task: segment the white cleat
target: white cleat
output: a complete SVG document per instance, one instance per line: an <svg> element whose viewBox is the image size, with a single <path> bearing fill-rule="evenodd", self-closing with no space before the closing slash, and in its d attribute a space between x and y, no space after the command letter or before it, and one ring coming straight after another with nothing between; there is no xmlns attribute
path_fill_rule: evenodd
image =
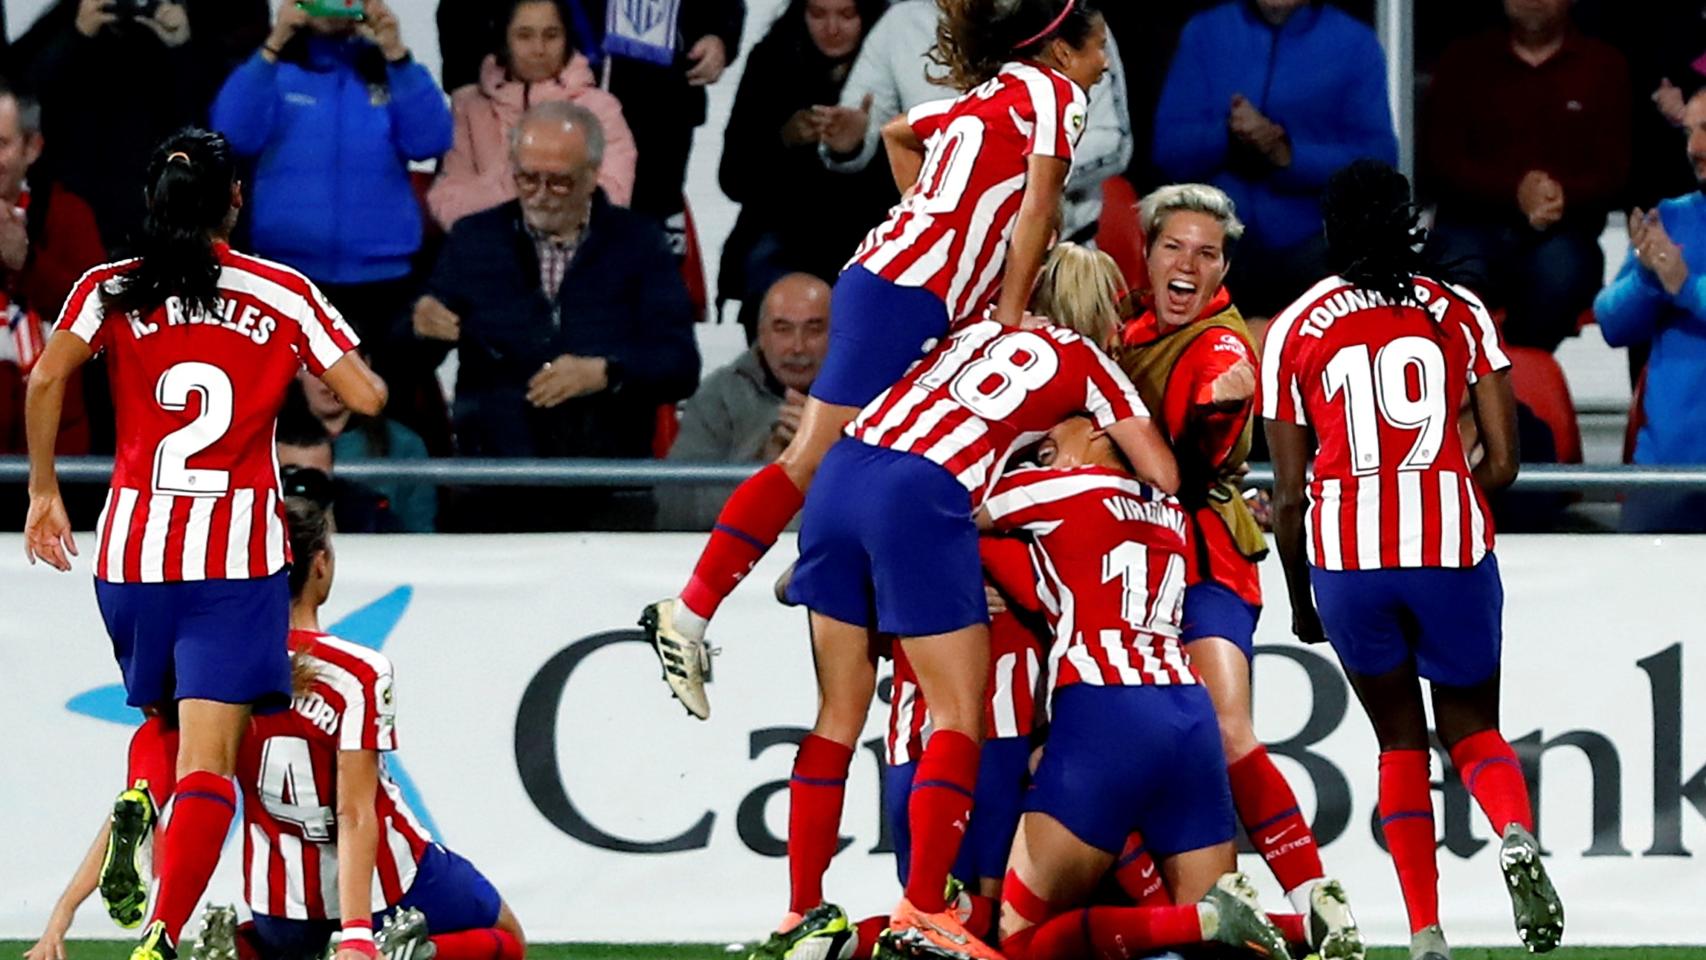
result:
<svg viewBox="0 0 1706 960"><path fill-rule="evenodd" d="M1366 948L1348 903L1348 899L1342 886L1337 880L1325 879L1316 883L1311 889L1309 895L1308 931L1310 944L1321 960L1364 960Z"/></svg>
<svg viewBox="0 0 1706 960"><path fill-rule="evenodd" d="M1411 960L1451 960L1451 955L1441 927L1435 923L1416 932L1412 936L1410 947Z"/></svg>
<svg viewBox="0 0 1706 960"><path fill-rule="evenodd" d="M639 623L661 664L663 675L673 695L691 715L701 720L709 719L710 710L704 684L711 678L711 657L720 651L709 648L703 641L689 637L675 626L678 599L670 598L649 605L643 610Z"/></svg>

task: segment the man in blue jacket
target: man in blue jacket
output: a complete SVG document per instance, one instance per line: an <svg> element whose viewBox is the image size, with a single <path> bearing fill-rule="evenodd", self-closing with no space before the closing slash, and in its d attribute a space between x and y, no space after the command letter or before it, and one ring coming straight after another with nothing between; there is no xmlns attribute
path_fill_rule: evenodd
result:
<svg viewBox="0 0 1706 960"><path fill-rule="evenodd" d="M1633 460L1640 465L1706 465L1706 407L1700 400L1706 393L1706 191L1706 103L1706 88L1698 89L1687 101L1684 114L1688 159L1703 189L1662 202L1655 211L1634 210L1629 217L1630 251L1615 280L1598 293L1593 309L1606 341L1614 346L1649 345L1651 351L1645 374L1644 419L1637 434ZM1633 490L1626 495L1620 526L1627 532L1706 532L1706 493Z"/></svg>
<svg viewBox="0 0 1706 960"><path fill-rule="evenodd" d="M691 396L698 382L699 360L693 330L693 311L678 268L655 219L606 203L596 185L604 138L595 116L571 102L546 102L526 111L511 137L511 161L519 199L456 222L413 316L413 332L427 365L436 367L454 345L459 357L453 416L459 455L476 457L650 457L658 407ZM506 491L477 512L481 528L528 529L649 523L649 497L627 503L580 490L558 489L523 498Z"/></svg>
<svg viewBox="0 0 1706 960"><path fill-rule="evenodd" d="M1281 309L1325 274L1319 197L1330 175L1364 156L1397 163L1397 144L1387 99L1385 59L1372 28L1320 0L1232 0L1192 18L1184 28L1157 107L1153 144L1153 163L1169 180L1212 183L1233 198L1247 229L1228 285L1246 316L1267 317Z"/></svg>

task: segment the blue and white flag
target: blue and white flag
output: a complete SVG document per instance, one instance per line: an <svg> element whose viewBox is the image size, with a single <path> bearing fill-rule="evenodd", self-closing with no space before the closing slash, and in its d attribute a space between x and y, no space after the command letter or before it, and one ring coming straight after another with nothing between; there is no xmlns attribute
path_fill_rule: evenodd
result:
<svg viewBox="0 0 1706 960"><path fill-rule="evenodd" d="M607 53L670 67L675 62L678 33L677 24L682 0L609 0L607 14L605 49Z"/></svg>

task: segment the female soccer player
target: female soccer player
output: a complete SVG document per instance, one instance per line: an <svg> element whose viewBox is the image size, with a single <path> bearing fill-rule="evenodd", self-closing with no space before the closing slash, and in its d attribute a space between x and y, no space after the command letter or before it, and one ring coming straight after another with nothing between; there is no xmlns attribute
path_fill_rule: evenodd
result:
<svg viewBox="0 0 1706 960"><path fill-rule="evenodd" d="M1183 476L1179 498L1190 514L1193 533L1181 637L1216 707L1236 810L1244 828L1299 913L1308 912L1310 888L1325 878L1312 830L1287 782L1256 737L1252 721L1251 669L1261 592L1258 563L1267 553L1267 541L1242 495L1238 477L1249 451L1255 404L1256 352L1246 326L1222 282L1243 229L1228 195L1203 183L1165 186L1145 197L1139 208L1147 241L1148 309L1126 325L1120 361L1172 443Z"/></svg>
<svg viewBox="0 0 1706 960"><path fill-rule="evenodd" d="M27 556L68 572L76 549L55 473L54 449L67 378L98 351L106 351L117 415L118 449L109 496L96 530L96 594L133 707L173 705L180 723L175 812L161 840L160 884L153 914L132 960L173 960L179 935L214 869L236 804L230 777L251 710L278 709L289 702L287 548L272 438L277 414L299 366L321 376L353 411L375 415L385 403L385 387L355 352L356 336L307 279L288 268L237 253L225 243L242 201L231 150L220 135L188 128L162 143L147 168L147 214L136 258L91 269L76 285L29 384L26 417L31 462L30 503L25 533Z"/></svg>
<svg viewBox="0 0 1706 960"><path fill-rule="evenodd" d="M1373 725L1381 749L1379 810L1410 918L1413 958L1439 960L1450 956L1439 923L1428 726L1420 680L1430 681L1436 729L1462 780L1502 838L1500 857L1521 938L1534 953L1554 949L1562 935L1564 914L1531 835L1532 812L1521 766L1497 727L1503 596L1485 493L1506 487L1517 473L1515 408L1499 336L1485 308L1471 292L1432 279L1416 250L1423 236L1407 179L1383 163L1357 161L1330 180L1322 202L1331 275L1273 320L1261 362L1263 409L1275 471L1275 532L1293 609L1293 630L1306 642L1330 640ZM1467 390L1485 454L1475 467L1466 459L1455 418Z"/></svg>
<svg viewBox="0 0 1706 960"><path fill-rule="evenodd" d="M708 655L703 639L707 621L798 511L820 463L857 411L895 381L958 320L982 316L993 303L993 320L1009 326L1020 323L1049 245L1075 145L1085 123L1086 92L1106 72L1106 26L1091 0L938 0L942 14L935 57L963 97L920 105L884 128L884 139L903 200L866 238L836 285L832 306L829 354L810 392L799 429L779 459L753 476L730 496L682 594L646 607L640 620L662 663L664 678L690 714L704 720L710 711L702 683Z"/></svg>
<svg viewBox="0 0 1706 960"><path fill-rule="evenodd" d="M1051 466L1015 470L1000 479L979 515L982 526L1028 536L1053 639L1047 656L1049 737L1029 795L1003 890L1001 950L1015 960L1071 960L1083 956L1139 955L1182 944L1216 941L1284 960L1284 938L1258 907L1251 882L1236 871L1233 813L1214 711L1178 641L1186 580L1187 514L1178 501L1131 478L1112 442L1088 420L1076 417L1053 429L1040 459ZM1135 829L1140 829L1181 906L1084 907Z"/></svg>

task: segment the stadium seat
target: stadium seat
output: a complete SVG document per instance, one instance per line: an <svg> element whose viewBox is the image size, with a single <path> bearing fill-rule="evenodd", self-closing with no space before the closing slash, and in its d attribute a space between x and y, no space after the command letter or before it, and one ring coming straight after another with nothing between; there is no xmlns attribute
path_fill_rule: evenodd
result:
<svg viewBox="0 0 1706 960"><path fill-rule="evenodd" d="M680 431L680 424L677 406L673 404L664 404L657 407L656 422L652 447L652 454L657 460L666 458Z"/></svg>
<svg viewBox="0 0 1706 960"><path fill-rule="evenodd" d="M684 196L683 201L684 226L683 247L681 266L682 274L694 311L695 322L707 322L709 298L702 251L693 214Z"/></svg>
<svg viewBox="0 0 1706 960"><path fill-rule="evenodd" d="M1645 422L1644 401L1644 393L1647 371L1643 368L1635 386L1629 409L1623 441L1622 460L1623 464L1632 464L1639 431Z"/></svg>
<svg viewBox="0 0 1706 960"><path fill-rule="evenodd" d="M1517 401L1526 406L1552 430L1558 463L1577 464L1582 462L1582 449L1580 429L1567 381L1561 368L1550 352L1530 347L1510 346L1505 348L1511 362L1511 383Z"/></svg>
<svg viewBox="0 0 1706 960"><path fill-rule="evenodd" d="M1142 289L1147 285L1145 245L1138 209L1139 197L1131 183L1122 176L1113 176L1103 182L1103 209L1095 238L1097 248L1109 254L1118 265L1132 290Z"/></svg>

